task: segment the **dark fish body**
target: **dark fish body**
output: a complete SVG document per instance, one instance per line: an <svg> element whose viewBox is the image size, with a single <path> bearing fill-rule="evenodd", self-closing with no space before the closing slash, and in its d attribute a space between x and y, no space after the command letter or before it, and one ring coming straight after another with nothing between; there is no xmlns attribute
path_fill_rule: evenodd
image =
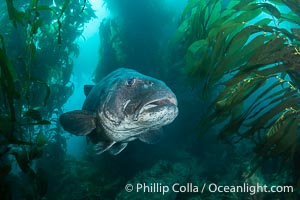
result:
<svg viewBox="0 0 300 200"><path fill-rule="evenodd" d="M127 146L128 142L137 139L147 143L154 143L158 141L162 134L161 127L170 123L175 119L178 114L177 101L175 94L168 88L164 82L148 76L141 74L134 70L124 68L120 68L106 76L96 86L85 86L85 92L87 97L83 105L82 110L77 110L65 113L60 116L60 122L65 130L75 135L81 136L85 135L89 136L95 144L96 150L99 154L107 150L114 155L118 154Z"/></svg>

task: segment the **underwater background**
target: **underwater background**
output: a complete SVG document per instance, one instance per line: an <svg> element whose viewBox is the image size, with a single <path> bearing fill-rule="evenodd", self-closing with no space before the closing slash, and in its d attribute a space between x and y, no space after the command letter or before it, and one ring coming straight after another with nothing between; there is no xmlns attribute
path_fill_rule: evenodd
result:
<svg viewBox="0 0 300 200"><path fill-rule="evenodd" d="M169 200L220 199L300 199L300 148L299 144L300 100L300 2L296 0L242 1L228 0L46 0L6 0L0 2L0 87L0 199L77 199L165 199ZM151 145L135 140L116 157L106 153L96 155L91 144L87 144L86 137L73 136L63 130L58 120L61 114L68 111L81 109L84 99L83 85L97 83L106 75L120 67L130 68L163 81L173 90L178 100L179 114L175 121L164 127L164 136L159 143ZM277 186L275 191L253 192L249 187L258 185ZM164 185L171 188L178 182L176 191L161 192ZM150 189L136 191L139 183L146 185ZM230 187L231 191L224 191L224 187L214 191L214 185ZM249 190L233 191L236 186L245 186ZM132 192L125 191L129 183L134 187Z"/></svg>

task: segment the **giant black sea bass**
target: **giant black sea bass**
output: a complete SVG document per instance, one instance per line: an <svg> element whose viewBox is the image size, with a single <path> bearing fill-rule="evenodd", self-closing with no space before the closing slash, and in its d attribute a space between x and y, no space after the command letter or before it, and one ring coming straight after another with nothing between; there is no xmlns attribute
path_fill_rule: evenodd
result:
<svg viewBox="0 0 300 200"><path fill-rule="evenodd" d="M60 116L60 122L64 129L72 134L79 136L87 136L95 145L96 152L100 154L106 151L114 155L118 154L127 146L128 142L138 139L146 143L152 144L157 142L160 138L162 133L161 127L170 123L178 116L177 100L175 95L165 83L152 77L146 76L134 70L124 68L120 68L106 76L96 86L85 86L85 93L87 97L83 105L82 110L76 110L65 113Z"/></svg>

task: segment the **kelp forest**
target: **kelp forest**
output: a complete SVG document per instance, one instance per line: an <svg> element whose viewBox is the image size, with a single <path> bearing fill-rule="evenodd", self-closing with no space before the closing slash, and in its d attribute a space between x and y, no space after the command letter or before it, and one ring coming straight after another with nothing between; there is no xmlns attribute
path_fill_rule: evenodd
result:
<svg viewBox="0 0 300 200"><path fill-rule="evenodd" d="M300 13L298 1L269 1L261 2L245 1L241 2L235 1L230 1L224 10L220 1L212 1L208 4L191 1L184 11L181 24L176 34L176 43L181 42L186 53L186 73L193 79L194 83L203 82L202 97L213 96L206 117L201 124L201 128L219 124L219 138L235 144L242 144L251 146L255 153L249 168L244 174L245 178L250 177L257 169L267 167L267 162L275 162L274 173L283 173L281 177L286 177L286 181L299 186L300 181L298 172L299 160L299 110L298 106L299 96L299 66L300 60L299 47L300 37L299 20Z"/></svg>
<svg viewBox="0 0 300 200"><path fill-rule="evenodd" d="M30 0L24 1L6 0L0 3L0 66L0 199L6 200L15 199L75 199L166 199L170 200L221 199L299 199L300 175L300 0L243 0L186 0L179 14L170 8L177 1L157 0L103 0L102 4L110 13L98 25L100 44L95 44L98 49L97 62L92 79L96 83L109 73L120 67L127 67L162 80L173 90L178 99L179 117L164 129L164 137L158 144L148 145L136 141L116 157L108 154L96 155L91 146L74 148L86 148L84 156L77 157L66 152L71 135L64 131L58 120L75 89L73 75L74 59L82 53L77 39L85 39L82 34L87 24L97 17L89 0ZM211 192L206 188L204 192L169 192L163 195L159 192L126 192L123 187L129 183L159 183L166 185L192 183L199 186L212 183L223 185L259 184L263 185L292 186L293 192L259 192L251 195L246 192Z"/></svg>
<svg viewBox="0 0 300 200"><path fill-rule="evenodd" d="M62 112L61 107L73 92L73 84L69 81L73 65L71 55L77 55L79 50L75 41L82 33L84 24L95 16L88 2L84 4L74 0L56 0L56 6L52 5L52 1L35 0L26 2L20 1L7 0L1 3L1 19L0 32L1 44L0 49L1 75L1 91L0 100L1 104L0 137L0 155L1 159L0 176L0 187L1 199L40 199L46 195L48 184L51 184L51 174L46 173L50 167L53 173L61 173L66 147L66 138L62 136L62 130L57 123L58 115ZM14 173L22 172L20 176Z"/></svg>

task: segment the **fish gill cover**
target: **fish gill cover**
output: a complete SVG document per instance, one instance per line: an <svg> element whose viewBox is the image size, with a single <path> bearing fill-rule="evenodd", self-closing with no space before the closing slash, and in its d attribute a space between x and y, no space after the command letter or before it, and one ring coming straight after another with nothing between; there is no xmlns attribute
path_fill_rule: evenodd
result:
<svg viewBox="0 0 300 200"><path fill-rule="evenodd" d="M182 11L180 21L165 2L160 0L104 0L104 4L111 13L99 26L100 45L98 65L95 70L94 81L98 82L106 75L120 67L129 67L165 81L175 93L179 103L180 115L172 126L166 127L165 139L152 147L135 142L115 158L105 153L97 157L88 147L85 155L79 159L66 154L67 138L58 122L63 106L73 93L74 85L70 80L74 64L71 56L78 56L80 52L76 39L81 36L85 24L95 16L88 0L57 0L53 1L39 0L21 1L5 0L0 5L2 12L0 18L0 87L0 199L213 199L299 199L300 176L299 171L299 121L300 9L299 0L244 1L228 0L189 0ZM293 185L294 193L258 193L251 197L248 193L169 193L165 196L160 193L124 193L124 185L138 182L170 185L178 182L183 185L189 183L200 185L213 182L223 185L240 185L245 182L250 184Z"/></svg>

